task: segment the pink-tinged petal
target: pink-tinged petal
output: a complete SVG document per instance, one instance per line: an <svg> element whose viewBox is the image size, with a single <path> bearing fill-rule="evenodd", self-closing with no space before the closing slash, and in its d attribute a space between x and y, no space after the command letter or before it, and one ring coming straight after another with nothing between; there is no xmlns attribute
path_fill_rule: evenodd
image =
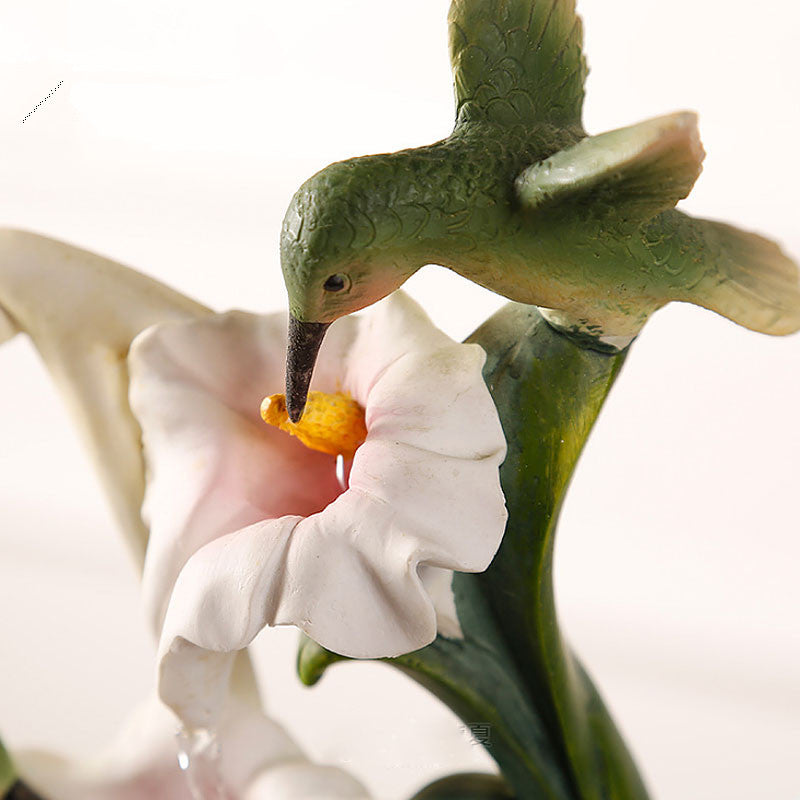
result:
<svg viewBox="0 0 800 800"><path fill-rule="evenodd" d="M392 657L430 644L437 632L437 613L430 590L438 602L445 635L456 637L461 634L449 585L451 573L419 564L424 558L462 568L477 568L443 552L442 548L402 526L402 514L391 505L351 488L321 513L303 520L293 517L257 524L212 542L193 556L177 579L159 648L160 696L192 728L212 727L223 706L234 652L249 645L263 626L293 624L324 646L336 652L356 658ZM479 554L487 564L497 538Z"/></svg>
<svg viewBox="0 0 800 800"><path fill-rule="evenodd" d="M448 347L422 353L409 353L390 365L373 386L369 396L366 420L370 439L409 445L446 456L476 460L499 457L501 463L505 455L506 443L494 403L482 377L485 353L479 346L452 344Z"/></svg>
<svg viewBox="0 0 800 800"><path fill-rule="evenodd" d="M367 409L369 405L371 390L383 373L397 360L410 353L425 353L454 345L453 341L434 325L423 309L403 291L397 291L376 305L368 312L358 317L358 331L348 352L344 387Z"/></svg>
<svg viewBox="0 0 800 800"><path fill-rule="evenodd" d="M343 387L366 405L368 440L357 450L349 476L350 488L317 513L256 522L206 544L188 560L174 587L159 649L160 695L193 729L212 726L223 706L233 652L245 648L265 625L294 624L328 649L348 656L368 658L395 656L427 645L437 634L437 613L445 635L460 636L449 570L480 571L488 566L499 545L507 520L498 469L505 455L505 443L497 414L481 374L485 354L478 347L455 344L432 326L417 305L398 294L376 311L377 323L364 316L347 353ZM315 479L298 464L290 474L300 484ZM203 513L219 513L219 502ZM236 471L230 461L223 469Z"/></svg>
<svg viewBox="0 0 800 800"><path fill-rule="evenodd" d="M145 603L158 630L173 585L185 561L206 542L260 520L292 514L308 515L319 511L341 493L333 457L306 449L299 441L263 424L259 412L262 397L281 388L286 335L284 315L261 317L238 311L190 322L154 326L135 340L129 359L131 375L131 405L140 424L149 471L143 514L151 528L144 578ZM333 328L321 357L320 386L328 390L336 388L337 378L327 363L340 363L353 333L348 320Z"/></svg>
<svg viewBox="0 0 800 800"><path fill-rule="evenodd" d="M403 292L397 292L376 306L372 313L360 318L358 332L348 355L346 386L366 409L366 420L370 438L401 442L448 456L477 459L500 452L504 455L506 444L495 406L482 376L485 354L479 346L456 343L435 327L422 309Z"/></svg>
<svg viewBox="0 0 800 800"><path fill-rule="evenodd" d="M319 514L303 520L293 517L260 523L214 541L196 553L181 572L172 595L159 650L160 696L192 728L212 727L223 706L234 651L246 647L265 625L294 624L327 648L352 657L394 656L427 645L436 635L436 613L417 572L420 556L418 539L397 528L395 510L356 490L349 490Z"/></svg>
<svg viewBox="0 0 800 800"><path fill-rule="evenodd" d="M15 762L25 782L49 800L192 800L186 773L179 766L177 733L180 722L154 697L135 712L108 749L98 757L83 761L71 761L48 754L29 752L15 753ZM308 761L301 750L282 727L264 715L257 706L236 699L229 704L218 728L214 750L216 754L205 773L191 776L208 797L218 797L217 790L228 800L287 800L300 796L296 792L319 781L331 780L331 798L367 798L366 791L354 778L335 768L316 765ZM279 786L284 793L264 794L261 786Z"/></svg>

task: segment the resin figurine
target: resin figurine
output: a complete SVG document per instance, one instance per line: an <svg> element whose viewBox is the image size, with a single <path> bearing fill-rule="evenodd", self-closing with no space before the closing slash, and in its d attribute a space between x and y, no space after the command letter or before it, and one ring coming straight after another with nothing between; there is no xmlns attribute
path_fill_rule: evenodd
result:
<svg viewBox="0 0 800 800"><path fill-rule="evenodd" d="M318 348L330 322L389 295L424 264L440 264L515 301L539 306L552 326L578 335L591 347L613 351L626 347L652 313L671 300L691 302L717 312L749 328L769 334L787 334L800 329L800 284L796 265L772 241L721 223L693 218L673 209L688 194L701 171L703 156L694 113L677 113L588 138L580 121L587 69L582 52L582 28L573 0L454 0L449 12L450 46L457 105L456 128L447 139L426 147L338 162L311 177L296 193L285 217L281 239L281 257L291 313L287 369L287 406L293 422L302 415Z"/></svg>

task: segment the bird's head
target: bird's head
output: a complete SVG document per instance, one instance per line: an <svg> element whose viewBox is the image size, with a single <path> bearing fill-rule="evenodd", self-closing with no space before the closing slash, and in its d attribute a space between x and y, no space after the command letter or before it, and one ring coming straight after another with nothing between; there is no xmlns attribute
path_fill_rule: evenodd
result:
<svg viewBox="0 0 800 800"><path fill-rule="evenodd" d="M369 183L369 169L364 169L366 158L331 165L308 180L295 194L285 216L281 234L281 263L289 301L289 331L286 378L287 410L292 421L298 421L302 415L316 358L328 326L338 318L368 306L396 290L419 266L411 267L398 241L398 219L378 187Z"/></svg>

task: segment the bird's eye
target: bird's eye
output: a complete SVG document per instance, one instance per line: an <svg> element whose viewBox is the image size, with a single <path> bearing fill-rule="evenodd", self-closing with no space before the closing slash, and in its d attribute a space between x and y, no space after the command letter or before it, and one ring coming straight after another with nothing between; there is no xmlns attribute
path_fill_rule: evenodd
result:
<svg viewBox="0 0 800 800"><path fill-rule="evenodd" d="M328 277L323 286L324 290L330 292L340 292L348 288L349 288L350 282L349 278L345 274L337 273Z"/></svg>

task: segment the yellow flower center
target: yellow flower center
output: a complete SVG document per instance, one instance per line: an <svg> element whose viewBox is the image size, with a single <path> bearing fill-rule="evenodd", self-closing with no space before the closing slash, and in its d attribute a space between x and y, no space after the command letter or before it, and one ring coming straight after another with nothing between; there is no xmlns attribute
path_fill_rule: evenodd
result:
<svg viewBox="0 0 800 800"><path fill-rule="evenodd" d="M265 422L296 437L311 449L348 459L353 457L357 448L365 441L367 434L364 409L347 393L328 394L312 390L309 395L303 416L297 424L289 421L284 394L276 394L265 398L261 406L261 415Z"/></svg>

